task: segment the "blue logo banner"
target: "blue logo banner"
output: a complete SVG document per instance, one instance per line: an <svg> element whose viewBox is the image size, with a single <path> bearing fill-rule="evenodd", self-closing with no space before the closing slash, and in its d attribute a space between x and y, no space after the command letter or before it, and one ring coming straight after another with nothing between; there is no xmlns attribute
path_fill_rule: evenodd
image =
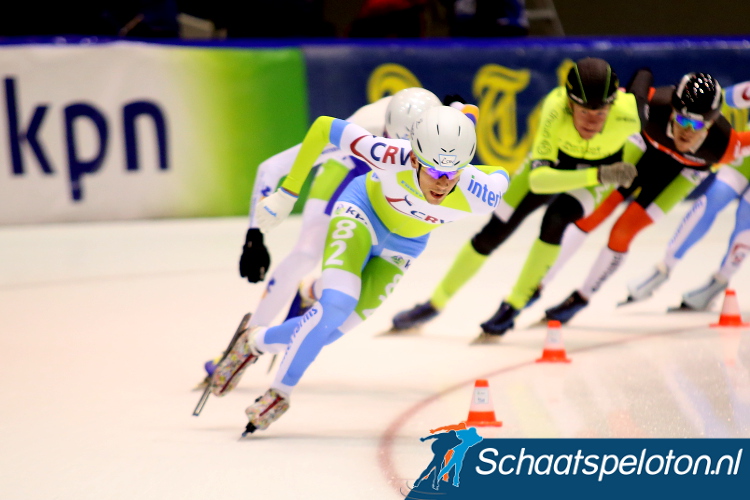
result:
<svg viewBox="0 0 750 500"><path fill-rule="evenodd" d="M441 99L457 95L480 108L477 129L477 164L501 165L512 173L518 168L528 153L537 124L540 102L554 88L562 83L574 61L587 56L605 58L619 76L620 85L624 87L639 68L648 67L654 72L654 86L673 85L687 72L706 72L711 74L725 87L749 79L745 70L750 64L750 52L747 39L738 38L712 39L588 39L521 39L490 41L451 40L443 41L400 41L337 45L304 45L309 95L310 120L322 115L346 118L362 106L403 89L417 86L429 89Z"/></svg>
<svg viewBox="0 0 750 500"><path fill-rule="evenodd" d="M750 445L750 439L483 439L473 427L465 429L436 433L421 439L426 442L431 439L432 460L414 481L413 486L406 498L413 500L421 499L540 498L555 498L564 497L590 499L705 498L732 491L745 498L750 482L750 467L743 450Z"/></svg>

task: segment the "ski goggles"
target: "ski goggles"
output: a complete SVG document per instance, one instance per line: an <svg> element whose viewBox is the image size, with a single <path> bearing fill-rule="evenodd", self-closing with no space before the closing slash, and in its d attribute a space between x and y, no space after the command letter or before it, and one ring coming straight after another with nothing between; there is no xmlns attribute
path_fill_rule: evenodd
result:
<svg viewBox="0 0 750 500"><path fill-rule="evenodd" d="M698 131L708 127L712 123L709 121L689 117L679 113L675 113L675 120L681 127L686 128L691 127L693 130Z"/></svg>
<svg viewBox="0 0 750 500"><path fill-rule="evenodd" d="M419 162L422 169L424 171L431 177L436 180L438 180L444 176L449 180L453 180L457 178L464 167L454 171L442 171Z"/></svg>

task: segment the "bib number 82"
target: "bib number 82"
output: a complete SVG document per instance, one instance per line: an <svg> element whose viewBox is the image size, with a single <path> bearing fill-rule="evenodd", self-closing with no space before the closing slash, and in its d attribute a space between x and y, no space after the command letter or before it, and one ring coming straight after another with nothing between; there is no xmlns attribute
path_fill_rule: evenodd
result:
<svg viewBox="0 0 750 500"><path fill-rule="evenodd" d="M346 251L347 245L344 240L351 238L354 234L355 222L347 219L343 219L337 222L335 230L333 231L331 235L334 240L329 246L335 248L334 252L330 256L326 261L324 266L343 266L344 262L340 259L337 258Z"/></svg>

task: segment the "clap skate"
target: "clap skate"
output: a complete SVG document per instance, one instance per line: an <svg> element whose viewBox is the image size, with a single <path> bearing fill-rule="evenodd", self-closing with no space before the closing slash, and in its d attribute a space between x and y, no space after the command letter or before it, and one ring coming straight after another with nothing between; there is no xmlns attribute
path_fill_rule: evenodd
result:
<svg viewBox="0 0 750 500"><path fill-rule="evenodd" d="M221 355L215 358L204 363L204 368L206 375L202 381L195 387L196 390L200 389L204 389L207 387L216 368L216 365L221 361Z"/></svg>
<svg viewBox="0 0 750 500"><path fill-rule="evenodd" d="M253 339L255 335L261 327L256 326L244 331L240 336L228 353L219 363L216 367L211 379L211 393L217 396L222 396L231 391L238 383L245 369L256 361L262 353L255 348Z"/></svg>
<svg viewBox="0 0 750 500"><path fill-rule="evenodd" d="M570 296L557 306L550 308L545 311L546 320L557 320L564 324L574 317L577 313L588 305L588 301L576 290Z"/></svg>
<svg viewBox="0 0 750 500"><path fill-rule="evenodd" d="M193 415L195 416L199 416L211 392L212 387L211 384L213 374L215 371L215 366L225 359L229 354L239 339L247 329L247 326L251 317L251 313L245 314L240 323L228 345L221 357L216 360L212 360L206 363L204 367L208 373L211 368L214 370L209 373L206 376L201 384L205 388L200 399L194 410Z"/></svg>
<svg viewBox="0 0 750 500"><path fill-rule="evenodd" d="M245 412L249 420L245 430L242 435L243 437L257 430L263 430L267 429L269 425L279 419L289 408L289 399L274 389L268 389L264 395L256 399L255 403L246 408Z"/></svg>
<svg viewBox="0 0 750 500"><path fill-rule="evenodd" d="M710 307L713 301L718 295L726 290L728 282L721 276L717 274L711 277L708 283L701 287L683 294L681 306L669 309L669 312L684 311L707 311Z"/></svg>
<svg viewBox="0 0 750 500"><path fill-rule="evenodd" d="M436 317L441 312L434 307L429 300L425 303L416 305L411 309L403 311L395 315L392 321L393 324L392 329L385 333L401 333L407 330L416 328Z"/></svg>
<svg viewBox="0 0 750 500"><path fill-rule="evenodd" d="M482 332L471 344L487 344L497 342L506 331L514 327L514 319L521 313L508 303L503 301L493 316L488 320L481 324Z"/></svg>
<svg viewBox="0 0 750 500"><path fill-rule="evenodd" d="M646 277L628 283L628 296L625 301L618 303L618 307L623 305L641 301L651 297L656 290L669 279L669 273L664 265L660 263L653 268Z"/></svg>

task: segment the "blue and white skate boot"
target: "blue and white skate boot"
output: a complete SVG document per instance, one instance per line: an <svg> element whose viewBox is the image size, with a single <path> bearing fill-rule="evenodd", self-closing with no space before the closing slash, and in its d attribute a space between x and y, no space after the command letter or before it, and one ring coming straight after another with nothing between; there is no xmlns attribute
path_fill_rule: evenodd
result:
<svg viewBox="0 0 750 500"><path fill-rule="evenodd" d="M653 268L646 276L628 283L628 296L625 302L620 305L642 301L651 297L656 290L669 279L669 273L666 267L661 263Z"/></svg>
<svg viewBox="0 0 750 500"><path fill-rule="evenodd" d="M256 326L244 331L235 343L230 351L216 367L211 377L211 393L217 396L222 396L231 391L238 383L245 369L252 364L255 363L262 353L256 348L253 340L258 331L263 327Z"/></svg>
<svg viewBox="0 0 750 500"><path fill-rule="evenodd" d="M269 425L279 419L289 408L289 398L274 389L268 389L264 395L256 399L255 403L244 410L249 420L243 436L256 430L263 430L267 429Z"/></svg>
<svg viewBox="0 0 750 500"><path fill-rule="evenodd" d="M550 308L545 311L546 320L557 320L564 324L574 317L577 313L588 305L588 300L586 299L576 290L570 296L557 306Z"/></svg>
<svg viewBox="0 0 750 500"><path fill-rule="evenodd" d="M707 311L716 297L727 289L728 283L722 276L716 274L711 277L708 283L694 290L684 293L682 299L681 310L696 311Z"/></svg>
<svg viewBox="0 0 750 500"><path fill-rule="evenodd" d="M433 306L429 300L425 303L416 305L411 309L403 311L395 315L392 321L393 324L392 331L402 331L414 328L428 322L438 315L441 312Z"/></svg>

